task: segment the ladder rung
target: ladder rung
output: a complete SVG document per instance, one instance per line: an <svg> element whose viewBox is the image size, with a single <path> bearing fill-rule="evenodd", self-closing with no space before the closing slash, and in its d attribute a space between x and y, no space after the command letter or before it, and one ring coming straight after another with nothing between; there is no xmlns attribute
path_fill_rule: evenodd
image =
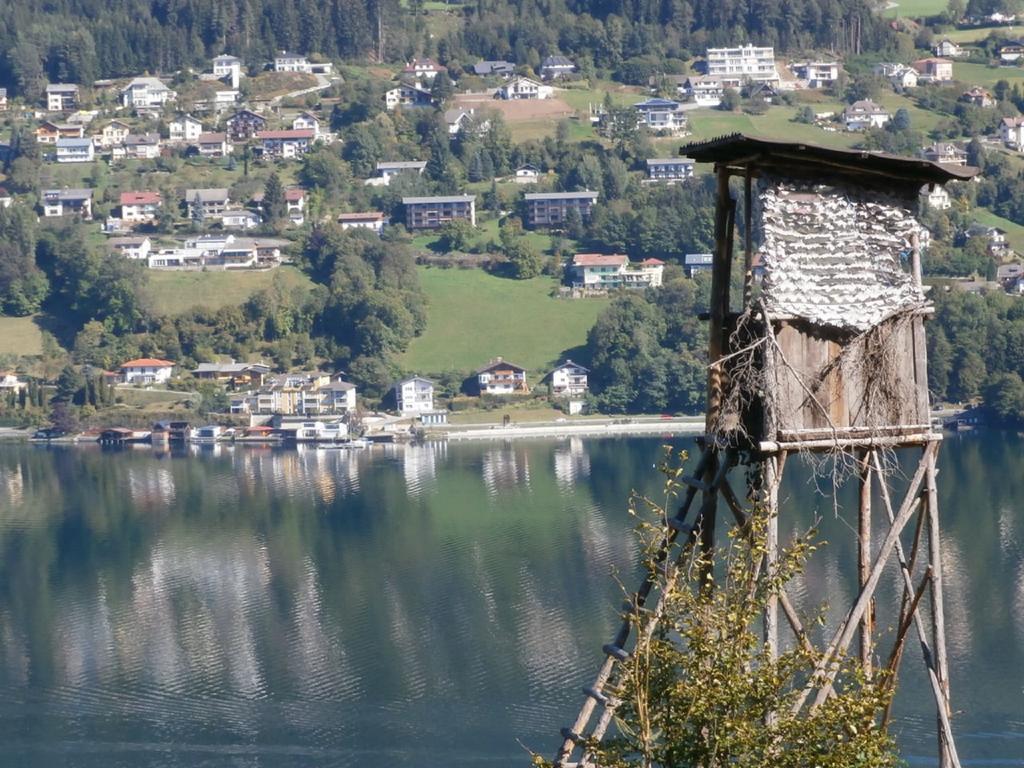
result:
<svg viewBox="0 0 1024 768"><path fill-rule="evenodd" d="M603 645L602 649L605 654L613 657L619 661L626 661L629 657L629 653L619 646L612 643Z"/></svg>
<svg viewBox="0 0 1024 768"><path fill-rule="evenodd" d="M560 731L561 736L566 740L576 743L583 741L583 737L576 733L569 727L563 727Z"/></svg>
<svg viewBox="0 0 1024 768"><path fill-rule="evenodd" d="M704 482L688 476L684 476L680 479L683 483L700 491L707 492L711 490L711 486Z"/></svg>
<svg viewBox="0 0 1024 768"><path fill-rule="evenodd" d="M607 707L610 702L608 697L594 687L592 687L583 689L583 694L593 699L602 705Z"/></svg>

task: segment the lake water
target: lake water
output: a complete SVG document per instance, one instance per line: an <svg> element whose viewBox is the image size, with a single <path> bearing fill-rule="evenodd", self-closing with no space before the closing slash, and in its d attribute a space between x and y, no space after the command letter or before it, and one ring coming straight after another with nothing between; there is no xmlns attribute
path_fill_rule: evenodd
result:
<svg viewBox="0 0 1024 768"><path fill-rule="evenodd" d="M625 503L631 489L658 490L658 439L564 440L529 442L380 447L362 452L215 448L180 456L152 452L0 445L0 756L10 766L497 766L529 764L523 745L550 755L560 727L570 723L601 660L600 646L613 636L619 599L610 569L632 573L636 552ZM940 459L949 652L959 750L965 765L1023 766L1024 750L1024 444L1018 436L989 433L947 438ZM787 470L783 532L821 516L822 536L828 541L793 592L807 608L827 600L835 617L854 592L855 541L846 520L813 491L807 470L794 462ZM934 715L915 642L907 645L896 729L908 763L934 765ZM878 614L891 609L899 578L887 573Z"/></svg>

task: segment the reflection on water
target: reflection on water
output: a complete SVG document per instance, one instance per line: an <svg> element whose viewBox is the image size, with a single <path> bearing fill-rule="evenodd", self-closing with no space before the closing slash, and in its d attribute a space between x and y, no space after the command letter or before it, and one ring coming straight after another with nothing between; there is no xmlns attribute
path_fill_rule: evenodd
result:
<svg viewBox="0 0 1024 768"><path fill-rule="evenodd" d="M518 740L545 753L573 714L616 625L617 588L609 572L631 573L637 559L625 506L630 490L658 493L659 440L569 440L381 447L365 451L216 446L169 452L0 446L0 747L12 765L158 765L413 766L527 764ZM948 440L940 461L950 666L964 765L1021 766L1024 755L1024 552L1021 533L1024 478L1016 469L1022 442L1014 436L988 435ZM826 602L828 620L835 623L855 595L855 550L848 519L811 491L805 469L793 461L785 482L783 531L805 527L818 517L826 545L791 590L796 602L809 611ZM909 759L928 765L934 742L934 719L919 661L908 646L897 729ZM894 568L883 578L878 615L894 615L902 582Z"/></svg>

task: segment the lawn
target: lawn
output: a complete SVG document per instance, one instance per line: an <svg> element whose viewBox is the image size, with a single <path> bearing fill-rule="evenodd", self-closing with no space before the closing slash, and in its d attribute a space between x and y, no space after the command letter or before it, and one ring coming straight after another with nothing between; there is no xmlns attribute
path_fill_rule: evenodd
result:
<svg viewBox="0 0 1024 768"><path fill-rule="evenodd" d="M882 15L887 17L920 18L939 15L945 12L948 6L947 0L898 0L893 7L887 8Z"/></svg>
<svg viewBox="0 0 1024 768"><path fill-rule="evenodd" d="M33 356L42 354L42 332L31 315L27 317L0 317L0 355Z"/></svg>
<svg viewBox="0 0 1024 768"><path fill-rule="evenodd" d="M1011 85L1024 79L1024 69L1017 67L990 67L984 64L954 62L954 78L963 84L977 85L987 88L991 88L1000 80L1007 80Z"/></svg>
<svg viewBox="0 0 1024 768"><path fill-rule="evenodd" d="M253 293L271 287L277 280L286 288L309 288L312 284L307 277L294 267L283 266L274 270L255 272L244 271L222 272L185 272L153 270L149 273L144 295L148 305L154 313L161 315L180 315L196 307L215 310L225 306L240 305Z"/></svg>
<svg viewBox="0 0 1024 768"><path fill-rule="evenodd" d="M447 370L472 371L499 355L527 368L533 374L558 361L564 353L586 343L587 333L607 303L606 299L573 300L553 298L550 294L556 283L551 278L541 277L523 281L495 277L481 270L447 269L420 267L420 279L429 301L427 330L415 339L400 361L406 370L423 374L437 374Z"/></svg>
<svg viewBox="0 0 1024 768"><path fill-rule="evenodd" d="M698 109L689 113L691 135L679 142L700 141L735 132L768 138L806 141L839 148L848 148L860 140L859 134L841 131L829 132L816 126L793 122L797 107L773 106L764 115L750 115L742 113L731 113L713 109ZM839 111L843 108L837 104L815 104L816 112Z"/></svg>
<svg viewBox="0 0 1024 768"><path fill-rule="evenodd" d="M599 81L594 88L557 88L556 95L574 109L585 114L589 113L591 107L598 108L602 106L607 95L610 94L613 103L619 106L629 106L649 97L647 93L643 88L635 86L628 86L608 81Z"/></svg>
<svg viewBox="0 0 1024 768"><path fill-rule="evenodd" d="M1000 27L987 27L953 30L937 35L938 39L947 38L954 42L962 44L976 43L984 40L992 34L1009 39L1015 39L1024 34L1024 27L1016 26L1004 26Z"/></svg>
<svg viewBox="0 0 1024 768"><path fill-rule="evenodd" d="M984 208L978 207L972 213L973 217L978 223L1003 229L1007 234L1007 240L1015 252L1024 254L1024 227L1011 221L1001 217Z"/></svg>

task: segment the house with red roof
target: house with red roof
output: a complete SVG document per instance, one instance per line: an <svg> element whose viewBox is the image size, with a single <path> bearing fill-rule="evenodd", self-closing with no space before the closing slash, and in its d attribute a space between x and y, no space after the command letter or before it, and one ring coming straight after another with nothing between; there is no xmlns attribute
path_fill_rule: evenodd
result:
<svg viewBox="0 0 1024 768"><path fill-rule="evenodd" d="M601 292L619 288L640 289L662 286L664 262L653 258L646 259L638 263L630 262L628 256L621 254L600 254L586 253L575 255L569 269L569 281L573 288Z"/></svg>
<svg viewBox="0 0 1024 768"><path fill-rule="evenodd" d="M403 69L402 74L407 77L411 77L418 80L422 79L432 82L437 75L443 71L447 71L446 67L438 64L430 58L422 58L424 59L413 58Z"/></svg>
<svg viewBox="0 0 1024 768"><path fill-rule="evenodd" d="M120 366L121 380L127 384L146 385L167 383L172 376L174 362L153 358L141 358L127 361Z"/></svg>
<svg viewBox="0 0 1024 768"><path fill-rule="evenodd" d="M161 193L148 191L131 191L120 193L121 218L124 222L135 223L149 222L154 220L162 206Z"/></svg>

